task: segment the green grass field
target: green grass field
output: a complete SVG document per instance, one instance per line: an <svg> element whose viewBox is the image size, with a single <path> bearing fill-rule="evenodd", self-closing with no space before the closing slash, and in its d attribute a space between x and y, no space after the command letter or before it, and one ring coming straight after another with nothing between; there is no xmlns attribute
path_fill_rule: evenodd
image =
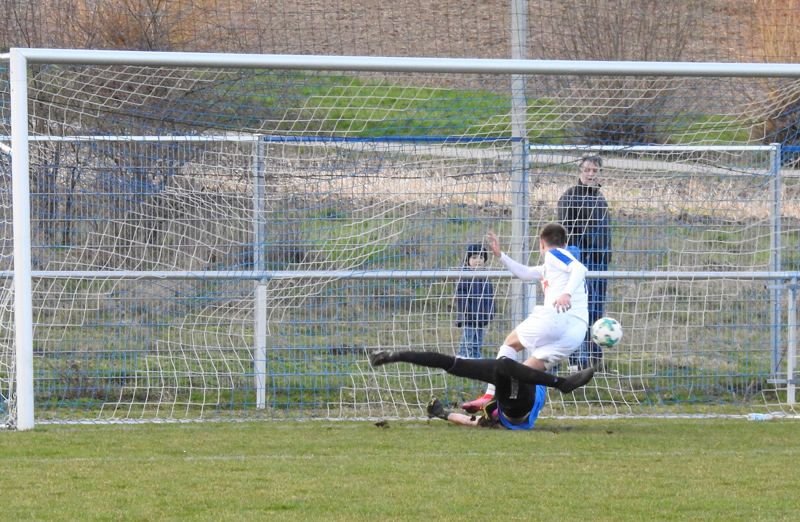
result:
<svg viewBox="0 0 800 522"><path fill-rule="evenodd" d="M569 420L541 419L532 432L464 428L437 421L389 422L382 426L371 422L251 422L130 425L42 425L29 432L0 432L0 460L4 484L4 520L154 520L387 521L506 520L613 521L696 520L711 521L797 520L800 446L796 420L750 422L740 419L680 419Z"/></svg>

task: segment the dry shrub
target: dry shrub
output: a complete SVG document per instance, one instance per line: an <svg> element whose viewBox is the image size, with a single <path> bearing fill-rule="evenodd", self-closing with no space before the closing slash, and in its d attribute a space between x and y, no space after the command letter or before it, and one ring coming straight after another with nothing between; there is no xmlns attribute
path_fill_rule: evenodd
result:
<svg viewBox="0 0 800 522"><path fill-rule="evenodd" d="M753 2L754 16L754 25L757 37L752 40L754 44L753 53L754 58L773 63L797 63L800 56L800 34L797 30L798 23L800 23L800 0L757 0Z"/></svg>
<svg viewBox="0 0 800 522"><path fill-rule="evenodd" d="M800 0L756 0L752 3L753 21L752 56L758 61L774 63L797 63L800 56L800 35L797 31L797 27L800 22ZM765 108L763 122L757 120L751 135L752 139L766 144L779 143L792 146L800 142L800 82L791 82L788 88L784 85L778 87L771 85L765 85L766 96L763 96ZM784 163L794 165L798 163L797 155L791 154L784 154Z"/></svg>
<svg viewBox="0 0 800 522"><path fill-rule="evenodd" d="M570 59L583 60L649 60L680 61L699 24L699 0L675 0L667 2L644 2L640 0L561 0L560 5L563 10L564 25L556 34Z"/></svg>
<svg viewBox="0 0 800 522"><path fill-rule="evenodd" d="M71 45L84 48L167 51L192 51L210 49L233 52L239 50L237 32L245 22L243 13L252 12L252 1L246 0L75 0L72 11Z"/></svg>
<svg viewBox="0 0 800 522"><path fill-rule="evenodd" d="M637 0L564 0L560 4L566 23L556 36L557 44L569 59L582 60L625 61L629 60L650 61L681 61L700 23L696 0L678 0L670 2L644 2ZM593 144L639 144L664 142L671 119L669 107L664 107L663 92L670 89L669 81L648 79L591 78L586 80L585 89L577 89L573 96L588 99L597 109L584 121L582 129L578 129L583 142Z"/></svg>

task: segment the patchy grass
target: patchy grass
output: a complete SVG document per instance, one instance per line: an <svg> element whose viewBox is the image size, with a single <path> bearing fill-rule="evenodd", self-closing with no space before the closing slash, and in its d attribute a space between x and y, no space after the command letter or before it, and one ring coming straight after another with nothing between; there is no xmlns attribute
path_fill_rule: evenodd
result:
<svg viewBox="0 0 800 522"><path fill-rule="evenodd" d="M792 520L796 517L795 490L800 471L784 464L800 457L796 439L796 421L749 422L741 419L556 420L542 418L532 432L461 428L436 420L425 422L260 422L150 425L40 426L28 433L0 433L4 446L0 462L10 489L3 506L8 520L163 520L204 521L273 520L277 521L340 520L552 520L637 521L641 520L766 521ZM486 501L476 501L477 489Z"/></svg>

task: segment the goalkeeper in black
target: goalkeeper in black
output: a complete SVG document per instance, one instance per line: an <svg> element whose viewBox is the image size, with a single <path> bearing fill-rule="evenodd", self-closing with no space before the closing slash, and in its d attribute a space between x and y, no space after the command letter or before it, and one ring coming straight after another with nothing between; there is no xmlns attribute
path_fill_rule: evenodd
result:
<svg viewBox="0 0 800 522"><path fill-rule="evenodd" d="M473 426L493 426L499 424L510 429L530 429L544 405L546 392L545 387L553 387L566 394L588 383L593 377L596 369L592 366L566 377L559 377L530 367L506 357L494 359L466 359L428 351L399 351L381 350L368 354L371 366L376 367L389 363L403 362L425 367L441 369L452 375L494 384L496 388L494 399L488 403L475 415L467 415L446 410L441 402L434 396L427 405L427 415L462 425Z"/></svg>

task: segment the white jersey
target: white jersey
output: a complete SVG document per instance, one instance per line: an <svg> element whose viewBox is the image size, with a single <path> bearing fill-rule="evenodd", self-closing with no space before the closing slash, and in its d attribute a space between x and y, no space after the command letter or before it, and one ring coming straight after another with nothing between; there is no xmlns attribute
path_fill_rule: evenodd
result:
<svg viewBox="0 0 800 522"><path fill-rule="evenodd" d="M520 279L526 281L540 280L542 285L544 297L543 305L548 308L555 308L554 304L557 298L564 294L569 294L571 299L571 307L566 313L576 316L588 324L588 299L585 278L587 268L564 248L553 248L545 253L543 265L533 267L524 265L515 261L503 253L500 260L510 272Z"/></svg>

